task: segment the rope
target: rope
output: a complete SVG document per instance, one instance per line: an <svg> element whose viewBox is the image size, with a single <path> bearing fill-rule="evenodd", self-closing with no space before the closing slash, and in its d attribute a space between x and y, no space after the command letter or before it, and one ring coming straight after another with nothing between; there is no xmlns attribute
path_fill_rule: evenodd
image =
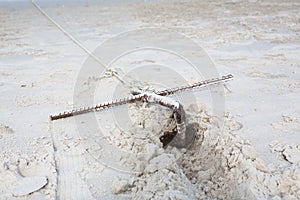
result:
<svg viewBox="0 0 300 200"><path fill-rule="evenodd" d="M32 3L41 13L43 15L51 22L63 33L72 41L80 48L84 51L94 59L106 69L107 69L106 64L101 60L85 47L73 36L69 33L60 25L52 18L38 5L32 0Z"/></svg>

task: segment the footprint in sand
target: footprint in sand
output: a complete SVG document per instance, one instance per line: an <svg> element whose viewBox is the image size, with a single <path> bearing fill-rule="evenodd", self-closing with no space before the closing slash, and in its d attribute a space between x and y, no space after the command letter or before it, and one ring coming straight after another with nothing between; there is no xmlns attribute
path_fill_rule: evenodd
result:
<svg viewBox="0 0 300 200"><path fill-rule="evenodd" d="M19 168L19 164L16 165L16 166L5 163L4 165L6 170L13 171L17 178L17 182L12 189L11 192L14 196L19 197L29 195L39 190L44 187L48 184L48 178L44 176L25 176L21 173Z"/></svg>

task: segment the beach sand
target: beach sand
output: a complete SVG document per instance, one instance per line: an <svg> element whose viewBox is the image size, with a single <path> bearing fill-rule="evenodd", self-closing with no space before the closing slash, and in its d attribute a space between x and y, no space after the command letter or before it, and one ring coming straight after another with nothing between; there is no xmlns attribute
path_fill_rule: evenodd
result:
<svg viewBox="0 0 300 200"><path fill-rule="evenodd" d="M233 74L235 79L227 84L225 91L225 116L213 116L209 90L195 92L198 101L190 101L190 93L180 96L186 110L188 122L200 124L194 144L189 149L163 148L158 138L161 131L169 130L174 123L170 117L171 111L152 104L136 103L94 114L101 127L88 127L86 133L79 133L77 125L80 121L88 126L88 117L77 117L51 122L49 115L73 108L74 90L79 72L89 56L34 7L30 1L0 2L0 195L0 199L185 199L300 199L300 106L299 102L300 86L299 60L300 3L296 1L236 1L219 2L199 1L107 2L77 1L60 2L36 1L41 8L87 49L92 52L103 42L123 32L143 28L162 28L183 34L190 38L205 50L221 75ZM182 63L171 56L142 51L113 65L120 75L127 65L150 65L160 62L176 68ZM90 79L92 83L98 84L95 101L99 103L130 94L125 89L119 94L107 94L121 82L114 76L100 74ZM118 157L114 151L105 154L97 142L104 138L125 152L147 153L140 163L137 157ZM125 131L114 124L119 113L125 113L131 120ZM185 71L191 82L197 81L191 72ZM221 117L224 122L224 127L213 121ZM169 84L175 86L182 81L170 79ZM115 168L117 160L124 169ZM164 88L161 83L149 86ZM163 73L159 73L162 79L169 79ZM105 136L100 138L99 132ZM119 122L123 115L117 118Z"/></svg>

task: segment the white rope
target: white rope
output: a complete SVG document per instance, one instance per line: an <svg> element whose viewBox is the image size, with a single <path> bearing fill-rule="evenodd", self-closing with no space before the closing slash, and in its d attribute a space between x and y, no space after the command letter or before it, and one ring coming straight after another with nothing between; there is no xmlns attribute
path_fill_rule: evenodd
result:
<svg viewBox="0 0 300 200"><path fill-rule="evenodd" d="M43 11L41 7L34 2L34 0L31 0L32 4L49 20L60 30L71 40L79 47L83 50L94 59L106 69L107 69L107 67L105 63L101 60L85 47L73 36L69 33L60 25L44 11Z"/></svg>
<svg viewBox="0 0 300 200"><path fill-rule="evenodd" d="M130 84L126 83L119 75L115 70L109 69L105 63L100 58L95 55L85 47L73 36L69 33L60 25L52 18L37 4L32 0L31 2L41 13L43 15L59 29L63 33L80 48L84 51L90 56L97 62L101 65L106 69L106 73L109 73L110 76L115 77L124 85L129 88L131 88Z"/></svg>

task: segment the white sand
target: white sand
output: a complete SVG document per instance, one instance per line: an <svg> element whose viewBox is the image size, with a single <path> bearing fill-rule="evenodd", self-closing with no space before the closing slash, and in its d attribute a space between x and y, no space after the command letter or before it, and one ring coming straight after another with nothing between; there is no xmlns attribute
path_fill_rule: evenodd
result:
<svg viewBox="0 0 300 200"><path fill-rule="evenodd" d="M158 27L171 28L190 37L205 49L214 61L220 74L234 73L236 79L227 85L230 91L226 91L226 121L224 130L220 131L217 124L213 123L206 91L197 92L202 102L188 102L188 93L183 98L189 122L197 122L200 126L194 145L187 151L171 148L163 149L158 139L161 130L170 130L174 124L169 118L170 112L158 106L139 103L120 108L116 108L115 112L128 112L132 123L125 134L112 123L111 112L97 113L97 120L105 125L101 128L106 134L106 139L114 143L118 148L131 152L148 152L148 157L142 158L144 162L137 162L136 158L123 158L119 162L143 172L136 175L120 172L99 161L116 155L102 155L100 146L96 146L91 142L101 140L96 133L91 137L81 137L76 129L74 118L49 123L49 115L63 110L72 108L74 84L79 71L88 56L37 11L30 2L24 1L16 4L5 2L0 3L0 190L0 199L138 199L163 199L167 197L177 199L300 199L300 154L299 59L299 10L300 6L299 2L280 1L248 2L237 1L220 3L196 2L126 3L101 4L97 5L90 3L50 3L40 2L41 7L87 48L93 50L103 41L123 31L144 27ZM101 81L102 87L112 87L118 80L114 78L98 79L94 77L91 81ZM134 64L148 64L154 62L142 53ZM176 60L169 60L167 64L176 65ZM97 154L100 160L94 160ZM16 171L18 165L19 175Z"/></svg>

